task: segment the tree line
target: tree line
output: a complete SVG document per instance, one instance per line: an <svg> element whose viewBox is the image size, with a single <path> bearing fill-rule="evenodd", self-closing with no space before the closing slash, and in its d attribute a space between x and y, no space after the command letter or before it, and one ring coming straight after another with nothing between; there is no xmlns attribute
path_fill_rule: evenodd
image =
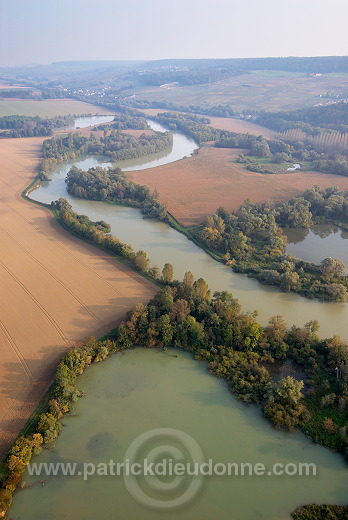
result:
<svg viewBox="0 0 348 520"><path fill-rule="evenodd" d="M161 272L158 266L150 267L148 254L141 250L135 252L130 244L124 243L116 236L112 236L110 232L110 225L103 221L94 222L90 220L88 216L76 214L73 210L67 199L61 198L51 204L52 208L55 212L59 221L70 231L77 236L89 241L115 255L122 257L128 261L132 267L149 276L154 280L159 281L171 281L173 277L168 275L173 268L167 263Z"/></svg>
<svg viewBox="0 0 348 520"><path fill-rule="evenodd" d="M144 85L157 86L164 84L175 82L182 86L199 85L211 83L239 75L244 73L233 67L216 68L214 67L208 67L204 68L198 68L179 70L157 70L139 73L135 72L133 76L135 80Z"/></svg>
<svg viewBox="0 0 348 520"><path fill-rule="evenodd" d="M165 206L158 201L158 193L151 194L148 187L136 184L128 180L119 168L114 168L104 169L100 167L96 168L91 168L87 171L72 167L67 176L66 181L68 193L80 198L110 202L114 202L125 205L141 208L143 214L150 218L157 218L164 221L167 217L167 210Z"/></svg>
<svg viewBox="0 0 348 520"><path fill-rule="evenodd" d="M134 108L144 109L149 108L162 108L167 110L172 111L196 114L202 115L206 115L216 117L234 117L240 115L231 105L226 104L214 105L210 107L203 107L195 105L179 105L172 102L163 100L157 101L135 100L133 104ZM249 113L251 112L247 111Z"/></svg>
<svg viewBox="0 0 348 520"><path fill-rule="evenodd" d="M301 128L305 132L309 134L314 134L318 133L323 129L329 129L338 130L342 132L348 132L348 103L343 102L333 103L333 104L314 107L304 108L289 111L271 112L261 112L256 119L257 123L278 131L283 131L292 128Z"/></svg>
<svg viewBox="0 0 348 520"><path fill-rule="evenodd" d="M312 168L325 173L331 173L339 175L348 176L348 160L346 154L348 154L348 133L343 137L338 132L319 134L313 137L306 137L302 140L279 134L277 139L266 139L262 136L219 130L209 126L209 118L191 114L164 112L150 118L158 122L173 131L180 131L200 144L209 141L215 141L215 146L225 148L241 148L249 150L248 156L241 154L237 160L245 165L247 169L255 172L267 174L282 173L287 174L286 170L278 165L291 162L310 162ZM267 163L261 162L256 158L267 159ZM328 153L323 153L322 149L326 149ZM269 164L270 160L274 164ZM301 132L303 130L295 129Z"/></svg>
<svg viewBox="0 0 348 520"><path fill-rule="evenodd" d="M348 215L348 193L339 191L337 187L322 189L317 186L307 190L300 196L295 197L286 202L273 204L267 203L257 204L247 201L234 213L229 213L223 208L219 208L216 214L208 217L204 226L196 230L196 235L210 251L214 252L237 272L242 272L256 278L263 283L277 286L286 291L294 291L308 297L329 301L346 301L348 296L348 280L344 273L347 266L339 259L327 258L318 265L304 261L285 253L286 237L283 232L284 227L307 228L317 223L330 222L347 225Z"/></svg>
<svg viewBox="0 0 348 520"><path fill-rule="evenodd" d="M22 137L45 136L51 135L53 130L57 128L62 128L73 124L75 119L73 115L63 116L58 116L51 118L44 119L37 116L28 116L13 115L9 116L4 116L0 118L0 138L17 138Z"/></svg>
<svg viewBox="0 0 348 520"><path fill-rule="evenodd" d="M93 127L94 131L100 130L104 130L108 127L108 128L117 130L134 129L148 129L149 127L145 117L130 115L126 113L124 114L116 114L114 117L113 122L107 125L106 127L104 123Z"/></svg>
<svg viewBox="0 0 348 520"><path fill-rule="evenodd" d="M220 138L214 146L225 148L246 148L250 152L246 155L242 154L238 157L237 162L243 163L248 170L265 174L288 173L285 169L277 166L282 163L308 162L311 168L326 173L348 176L348 134L341 134L337 132L324 133L309 137L304 134L301 129L294 129L278 134L277 139L266 139L262 136L221 131ZM267 159L266 163L257 159ZM270 160L274 164L269 164Z"/></svg>
<svg viewBox="0 0 348 520"><path fill-rule="evenodd" d="M170 132L157 132L153 135L142 134L139 138L134 137L119 130L109 130L104 126L104 131L103 136L96 136L96 132L91 132L89 137L82 136L76 132L70 132L67 137L57 136L43 142L43 156L44 158L39 167L39 174L42 180L47 180L49 172L55 164L76 158L82 155L104 155L114 162L126 159L134 158L164 150L172 145L173 137Z"/></svg>
<svg viewBox="0 0 348 520"><path fill-rule="evenodd" d="M149 116L149 118L165 126L173 131L179 131L190 137L200 144L209 141L215 141L221 137L221 131L209 126L210 120L207 118L193 114L185 114L168 112L158 113L158 116Z"/></svg>
<svg viewBox="0 0 348 520"><path fill-rule="evenodd" d="M208 286L204 279L195 280L191 272L186 272L182 282L173 281L173 267L166 263L161 273L158 267L148 268L148 255L143 251L134 252L131 246L110 235L110 226L103 221L93 222L86 216L75 214L66 199L59 199L53 207L62 223L74 233L101 246L115 254L128 258L137 269L148 274L165 285L147 305L139 304L129 312L126 319L106 341L89 340L81 346L69 350L63 357L58 367L46 409L37 417L24 434L18 438L8 453L3 465L0 494L0 510L3 515L11 504L13 494L30 459L40 453L44 445L54 443L61 429L60 419L72 410L75 403L84 394L76 385L77 377L93 363L101 361L114 352L137 345L160 348L180 348L191 352L195 358L206 363L211 373L226 380L231 391L246 403L256 403L262 406L264 414L276 427L291 430L299 427L317 442L348 455L347 425L348 421L348 346L337 336L321 341L317 334L319 326L316 321L307 322L304 327L288 327L283 318L277 314L263 327L256 321L257 313L244 313L237 299L227 292L215 292L212 297ZM282 362L287 360L304 370L307 393L303 396L304 380L287 376L274 380L269 369L276 360ZM314 190L306 196L315 200L316 213L321 214L320 206L331 206L330 193ZM282 219L293 218L293 206L290 211L283 207ZM269 222L276 220L274 210L270 210ZM308 218L308 211L302 215L301 210L298 215L302 220ZM252 216L260 223L260 214ZM328 265L328 273L335 266ZM250 218L244 218L246 226ZM222 227L222 216L218 224ZM249 226L256 224L254 219Z"/></svg>
<svg viewBox="0 0 348 520"><path fill-rule="evenodd" d="M126 319L105 341L89 340L81 346L70 349L63 357L58 366L46 408L35 420L26 434L19 437L11 448L4 461L0 494L0 510L3 515L11 504L13 492L22 479L22 475L31 458L41 452L42 447L55 441L61 429L60 419L71 411L79 398L84 395L77 385L77 378L93 363L100 362L113 353L138 345L150 348L178 348L191 352L195 359L204 362L211 373L226 380L229 388L242 401L261 405L265 416L275 427L292 431L299 427L317 442L347 455L348 387L348 347L338 336L325 340L320 340L317 334L319 326L316 321L307 322L304 327L288 326L279 314L271 318L266 326L262 327L256 320L256 313L245 313L236 299L229 292L215 292L212 297L206 283L202 278L195 280L191 272L186 272L182 282L168 282L147 305L139 304L128 313ZM278 379L273 377L269 369L276 360L283 362L287 360L305 372L306 396L303 395L304 379L287 376Z"/></svg>

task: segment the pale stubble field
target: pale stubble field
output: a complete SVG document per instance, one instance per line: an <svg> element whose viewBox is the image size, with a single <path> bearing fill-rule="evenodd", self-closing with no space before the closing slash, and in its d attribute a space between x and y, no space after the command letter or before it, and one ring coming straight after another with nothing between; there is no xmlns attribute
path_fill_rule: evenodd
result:
<svg viewBox="0 0 348 520"><path fill-rule="evenodd" d="M115 326L136 303L149 301L157 288L113 258L73 237L59 226L49 210L25 201L21 198L20 193L31 180L41 154L42 138L6 139L0 141L0 380L0 454L3 454L27 420L51 381L60 356L71 345L91 335L97 336Z"/></svg>

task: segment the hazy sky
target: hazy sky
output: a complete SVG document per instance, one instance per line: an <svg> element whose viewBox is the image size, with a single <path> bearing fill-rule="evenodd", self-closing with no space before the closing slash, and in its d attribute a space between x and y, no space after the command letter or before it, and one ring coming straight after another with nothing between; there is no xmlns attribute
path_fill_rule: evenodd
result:
<svg viewBox="0 0 348 520"><path fill-rule="evenodd" d="M203 58L220 58L282 56L348 55L348 0L149 0L0 0L0 66L4 66L72 60L118 59Z"/></svg>

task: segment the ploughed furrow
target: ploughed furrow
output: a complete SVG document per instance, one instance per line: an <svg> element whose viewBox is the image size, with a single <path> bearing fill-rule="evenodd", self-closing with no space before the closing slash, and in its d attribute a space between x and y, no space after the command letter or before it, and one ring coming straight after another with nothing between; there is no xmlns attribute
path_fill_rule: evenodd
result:
<svg viewBox="0 0 348 520"><path fill-rule="evenodd" d="M21 353L20 349L19 349L14 340L2 321L0 319L0 328L2 331L8 343L9 344L19 360L23 368L23 369L30 380L34 381L35 379L25 359Z"/></svg>
<svg viewBox="0 0 348 520"><path fill-rule="evenodd" d="M128 310L138 303L144 303L154 296L158 288L107 254L71 235L58 224L49 210L24 200L20 195L31 181L40 158L43 138L0 139L0 375L0 456L4 454L32 413L51 382L60 359L68 347L91 336L99 336L112 328L124 318Z"/></svg>
<svg viewBox="0 0 348 520"><path fill-rule="evenodd" d="M70 344L69 340L54 318L52 316L41 304L33 295L27 288L7 266L0 260L0 264L3 268L11 277L22 289L29 297L42 312L51 323L58 332L65 343Z"/></svg>
<svg viewBox="0 0 348 520"><path fill-rule="evenodd" d="M54 245L63 251L70 256L81 265L82 265L91 272L93 276L97 277L102 283L108 285L116 293L123 298L133 307L135 303L134 304L134 300L131 299L124 293L113 284L109 282L104 278L97 273L94 269L89 266L79 258L67 248L63 246L61 242L54 240ZM117 268L122 271L127 275L136 280L136 281L140 281L146 285L148 285L149 289L153 287L152 284L133 271L125 267L121 263L117 262ZM32 222L19 212L13 208L9 204L4 203L21 218L28 223L32 225ZM50 235L40 228L40 233L46 236L52 242ZM81 240L76 238L73 240ZM111 260L111 256L107 255Z"/></svg>
<svg viewBox="0 0 348 520"><path fill-rule="evenodd" d="M86 311L93 318L98 321L98 318L92 310L71 290L67 284L66 284L58 277L53 273L41 262L25 248L11 235L0 225L0 230L10 238L12 242L16 244L19 249L26 255L28 256L47 273L65 289Z"/></svg>

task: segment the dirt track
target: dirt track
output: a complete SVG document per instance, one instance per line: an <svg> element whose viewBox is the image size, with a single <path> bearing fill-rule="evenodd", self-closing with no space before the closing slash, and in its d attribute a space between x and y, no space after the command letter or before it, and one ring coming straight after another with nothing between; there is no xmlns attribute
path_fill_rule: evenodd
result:
<svg viewBox="0 0 348 520"><path fill-rule="evenodd" d="M154 286L109 256L73 237L58 225L49 211L23 200L20 196L22 189L29 184L40 155L42 138L8 139L0 141L0 304L0 419L1 423L0 454L4 452L29 417L52 377L58 360L63 350L79 340L91 335L97 335L113 327L125 314L128 309L137 303L148 301L157 290Z"/></svg>

